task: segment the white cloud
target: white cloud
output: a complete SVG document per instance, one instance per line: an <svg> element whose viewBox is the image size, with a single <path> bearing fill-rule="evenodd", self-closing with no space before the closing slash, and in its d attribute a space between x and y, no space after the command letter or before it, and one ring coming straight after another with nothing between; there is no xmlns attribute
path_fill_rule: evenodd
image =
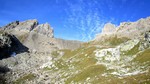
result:
<svg viewBox="0 0 150 84"><path fill-rule="evenodd" d="M69 17L65 20L67 27L75 29L73 28L75 28L79 30L80 31L74 31L77 32L80 34L79 37L80 39L82 35L82 40L86 41L88 40L92 40L97 33L101 33L100 32L105 23L106 22L107 22L102 14L103 14L103 10L101 10L100 6L98 6L103 4L102 0L101 2L99 2L96 0L92 0L88 2L88 1L81 0L77 0L75 1L77 2L73 3L68 0L66 0L66 2L68 5L68 9L66 9L66 12L68 16ZM112 7L112 5L110 4L114 3L110 0L107 0L107 1L109 4L110 10Z"/></svg>

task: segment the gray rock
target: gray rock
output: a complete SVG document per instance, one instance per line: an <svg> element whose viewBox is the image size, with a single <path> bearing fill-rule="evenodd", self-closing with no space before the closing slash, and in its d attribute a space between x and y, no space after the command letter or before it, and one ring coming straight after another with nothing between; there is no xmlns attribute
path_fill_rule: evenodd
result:
<svg viewBox="0 0 150 84"><path fill-rule="evenodd" d="M144 37L146 41L150 43L150 31L146 32Z"/></svg>
<svg viewBox="0 0 150 84"><path fill-rule="evenodd" d="M110 34L115 32L116 30L115 25L111 23L107 23L107 25L106 23L102 31L103 34Z"/></svg>
<svg viewBox="0 0 150 84"><path fill-rule="evenodd" d="M5 30L12 29L19 25L19 21L16 21L12 22L7 25L1 28Z"/></svg>
<svg viewBox="0 0 150 84"><path fill-rule="evenodd" d="M145 33L144 36L144 41L142 41L140 47L139 48L140 50L144 50L150 47L150 31L149 31Z"/></svg>
<svg viewBox="0 0 150 84"><path fill-rule="evenodd" d="M15 27L15 29L20 30L30 31L34 29L38 24L38 21L35 19L31 20L29 20L22 22L19 23L19 25Z"/></svg>
<svg viewBox="0 0 150 84"><path fill-rule="evenodd" d="M35 28L32 30L34 31L41 34L46 35L48 37L54 38L52 37L54 37L53 32L53 30L48 23L44 23L46 24L41 24L39 25Z"/></svg>
<svg viewBox="0 0 150 84"><path fill-rule="evenodd" d="M126 22L120 23L120 25L116 27L114 27L116 26L110 23L107 23L102 30L102 33L98 34L95 39L97 41L101 41L103 39L108 39L112 37L114 35L115 35L119 38L126 37L124 38L135 39L143 38L142 33L143 35L146 31L150 31L150 17L145 18L143 20L143 18L137 21L133 22Z"/></svg>
<svg viewBox="0 0 150 84"><path fill-rule="evenodd" d="M9 47L10 47L10 46L12 42L9 35L6 33L2 34L0 34L0 48Z"/></svg>

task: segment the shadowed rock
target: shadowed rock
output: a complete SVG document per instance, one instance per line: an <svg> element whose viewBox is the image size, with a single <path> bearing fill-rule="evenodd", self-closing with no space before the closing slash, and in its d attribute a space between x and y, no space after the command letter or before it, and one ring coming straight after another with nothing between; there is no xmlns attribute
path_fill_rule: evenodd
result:
<svg viewBox="0 0 150 84"><path fill-rule="evenodd" d="M29 51L28 50L28 48L21 44L21 42L13 35L5 33L4 33L0 35L0 52L1 50L0 55L0 59L6 58L11 56L11 54L15 52L17 54L25 52Z"/></svg>

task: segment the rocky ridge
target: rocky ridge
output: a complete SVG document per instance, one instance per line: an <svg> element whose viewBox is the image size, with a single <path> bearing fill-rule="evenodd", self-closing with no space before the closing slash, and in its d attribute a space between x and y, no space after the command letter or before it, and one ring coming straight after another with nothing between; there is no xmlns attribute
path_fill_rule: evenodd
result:
<svg viewBox="0 0 150 84"><path fill-rule="evenodd" d="M33 51L44 52L48 52L58 49L75 49L79 47L80 47L80 46L82 42L76 41L70 41L62 39L54 38L54 32L52 27L47 23L43 24L39 24L37 20L36 19L30 20L29 20L21 22L17 21L11 23L1 28L6 32L8 32L16 36L21 42L21 43L29 48L31 52ZM73 46L68 46L68 44L71 45Z"/></svg>
<svg viewBox="0 0 150 84"><path fill-rule="evenodd" d="M139 39L142 38L141 35L150 30L150 24L149 26L150 22L150 17L148 17L144 19L143 18L135 22L124 22L119 24L121 25L117 26L116 26L110 23L108 23L105 25L103 30L102 33L98 34L95 39L96 40L103 40L108 38L112 36L115 36L119 38L123 38L122 37L130 39L139 38ZM104 37L106 38L103 38Z"/></svg>

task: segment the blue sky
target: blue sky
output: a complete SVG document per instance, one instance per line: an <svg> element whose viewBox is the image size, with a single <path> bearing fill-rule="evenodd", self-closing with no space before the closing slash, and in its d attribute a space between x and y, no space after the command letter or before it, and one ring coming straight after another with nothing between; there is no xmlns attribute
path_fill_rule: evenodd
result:
<svg viewBox="0 0 150 84"><path fill-rule="evenodd" d="M60 38L75 40L87 41L93 39L96 34L101 32L101 30L105 23L110 22L115 23L113 24L119 25L121 21L122 22L129 21L135 21L141 18L144 18L150 16L150 0L0 0L0 26L2 26L6 25L6 24L16 20L22 21L30 19L37 19L40 23L44 23L48 22L53 28L55 37Z"/></svg>

